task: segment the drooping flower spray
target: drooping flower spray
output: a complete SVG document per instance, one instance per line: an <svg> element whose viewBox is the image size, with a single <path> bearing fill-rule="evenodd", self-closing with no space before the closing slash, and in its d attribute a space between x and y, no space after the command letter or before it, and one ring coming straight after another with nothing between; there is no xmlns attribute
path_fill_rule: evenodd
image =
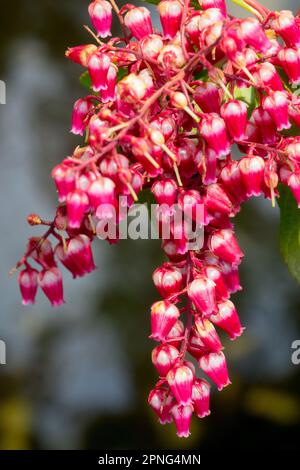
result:
<svg viewBox="0 0 300 470"><path fill-rule="evenodd" d="M214 385L219 391L230 384L226 359L218 332L223 329L233 341L244 332L231 296L241 289L238 272L243 255L235 235L233 221L244 201L262 195L274 203L278 195L278 182L289 186L300 207L300 137L287 137L286 132L291 126L300 127L300 102L292 88L300 82L300 19L290 11L272 12L254 0L242 2L253 15L243 20L228 15L225 0L200 0L197 6L188 0L162 0L157 7L162 29L158 31L153 25L150 12L145 6L126 5L120 10L114 1L94 0L88 8L92 29L85 27L90 35L88 44L69 48L65 56L86 70L84 77L90 84L89 94L75 102L71 128L73 133L85 137L85 142L53 169L52 176L57 190L59 203L53 221L44 221L34 213L27 218L31 225L46 225L45 235L30 239L25 254L17 264L21 294L25 305L33 303L39 287L55 307L64 302L61 266L65 267L76 279L96 269L90 244L116 212L116 226L121 221L118 205L120 196L127 196L128 208L137 202L141 191L150 189L160 209L162 249L167 259L153 274L153 280L161 298L151 306L151 337L156 343L151 358L159 377L147 400L162 424L174 422L179 437L188 437L192 415L204 418L210 414L210 390ZM189 214L191 225L195 224L197 207L202 206L203 243L199 248L191 248L183 226L175 218L173 204ZM110 37L113 14L121 23L122 37ZM162 229L167 220L171 226L170 234L165 236ZM118 242L118 232L107 241ZM251 103L246 97L252 95Z"/></svg>

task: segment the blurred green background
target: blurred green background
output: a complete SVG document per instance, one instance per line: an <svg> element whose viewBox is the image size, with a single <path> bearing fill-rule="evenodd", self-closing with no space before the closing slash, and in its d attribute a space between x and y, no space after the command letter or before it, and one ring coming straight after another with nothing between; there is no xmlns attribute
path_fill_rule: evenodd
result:
<svg viewBox="0 0 300 470"><path fill-rule="evenodd" d="M0 57L0 78L7 84L7 104L0 106L0 149L1 161L0 186L2 193L1 216L1 281L0 338L7 344L7 365L0 365L0 449L199 449L204 450L255 449L296 449L299 444L300 415L300 367L291 363L292 341L300 339L299 288L290 276L278 253L278 209L272 209L270 203L260 199L245 205L236 223L240 243L246 254L241 273L244 291L234 296L246 333L234 343L225 340L232 385L220 393L213 392L211 417L193 421L191 439L178 440L173 426L161 427L146 404L148 392L157 379L150 358L152 343L147 337L149 333L149 305L158 298L151 281L152 270L163 261L158 241L123 241L117 246L111 247L100 241L95 243L94 251L99 269L84 280L74 281L65 273L66 306L53 311L41 294L35 307L24 309L20 303L16 276L12 279L6 275L23 251L27 236L40 233L27 227L25 217L29 212L38 212L46 218L52 216L56 203L55 190L49 175L51 168L69 153L80 141L69 133L72 103L85 93L77 81L82 69L64 59L65 48L91 40L81 25L89 22L87 11L88 0L13 0L1 0ZM272 8L298 8L299 1L263 1ZM239 8L232 6L230 11L241 12Z"/></svg>

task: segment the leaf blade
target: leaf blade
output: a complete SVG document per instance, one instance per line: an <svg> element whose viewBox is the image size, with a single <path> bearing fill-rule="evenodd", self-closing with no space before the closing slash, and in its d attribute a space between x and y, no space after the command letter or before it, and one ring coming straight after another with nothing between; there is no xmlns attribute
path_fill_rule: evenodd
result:
<svg viewBox="0 0 300 470"><path fill-rule="evenodd" d="M297 206L297 204L289 188L282 185L279 190L280 194L279 202L280 212L280 217L279 238L280 250L285 261L292 276L300 283L300 211Z"/></svg>

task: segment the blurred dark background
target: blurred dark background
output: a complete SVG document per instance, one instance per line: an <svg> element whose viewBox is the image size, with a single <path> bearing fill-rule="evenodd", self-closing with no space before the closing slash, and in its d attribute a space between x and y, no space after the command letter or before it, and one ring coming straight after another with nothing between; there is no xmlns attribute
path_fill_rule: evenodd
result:
<svg viewBox="0 0 300 470"><path fill-rule="evenodd" d="M21 255L28 236L38 232L30 229L26 223L26 214L36 212L50 219L56 206L56 194L49 174L52 167L68 154L80 141L69 133L72 103L86 93L77 82L82 69L63 58L66 47L91 41L81 25L89 22L87 11L88 0L1 0L0 57L0 78L7 84L7 105L0 105L1 205L1 281L0 338L7 344L7 365L0 365L0 449L198 449L205 450L266 449L295 449L299 444L300 418L299 377L300 366L291 364L292 342L300 338L299 288L290 276L278 252L278 209L272 209L268 201L258 200L246 205L236 221L240 243L246 254L241 273L244 291L234 297L247 332L235 343L225 342L232 385L222 392L213 394L211 417L193 421L191 439L178 440L173 426L161 427L146 404L148 392L155 382L156 374L151 365L150 353L153 345L147 338L149 331L149 305L158 298L151 281L152 270L163 260L158 241L123 241L117 246L111 247L100 241L95 243L94 250L99 269L83 280L74 281L65 273L66 306L53 311L41 295L35 307L25 309L21 306L16 277L10 279L7 273ZM298 1L263 1L273 8L297 8ZM230 10L242 11L234 6Z"/></svg>

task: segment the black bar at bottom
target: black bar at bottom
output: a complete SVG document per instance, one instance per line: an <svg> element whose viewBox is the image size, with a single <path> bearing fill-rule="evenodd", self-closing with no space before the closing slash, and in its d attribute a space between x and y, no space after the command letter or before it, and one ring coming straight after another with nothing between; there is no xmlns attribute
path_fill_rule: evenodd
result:
<svg viewBox="0 0 300 470"><path fill-rule="evenodd" d="M70 468L98 468L110 466L116 466L122 468L136 468L142 465L147 466L167 465L182 466L200 465L205 468L211 468L213 464L232 465L238 464L239 467L245 463L258 465L266 461L270 464L275 460L277 464L282 461L286 466L289 460L289 455L291 455L291 463L293 460L292 451L281 452L274 449L257 452L251 449L240 452L235 448L223 450L219 452L216 445L216 450L211 452L203 451L183 451L171 450L121 451L108 450L102 451L53 451L49 450L41 451L0 451L0 468L8 468L12 465L25 467L30 465L30 468L45 466L50 467L58 464L61 465L66 464Z"/></svg>

